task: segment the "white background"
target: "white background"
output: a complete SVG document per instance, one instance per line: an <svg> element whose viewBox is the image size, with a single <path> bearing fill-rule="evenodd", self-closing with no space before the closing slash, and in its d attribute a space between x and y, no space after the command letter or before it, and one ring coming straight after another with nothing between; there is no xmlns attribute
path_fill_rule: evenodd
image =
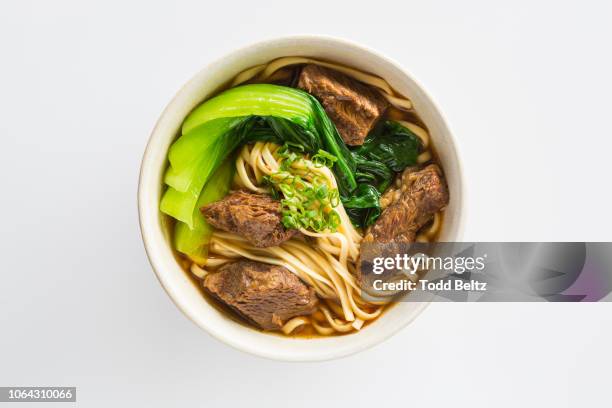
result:
<svg viewBox="0 0 612 408"><path fill-rule="evenodd" d="M200 0L189 3L168 2L164 7L146 2L2 2L0 9L0 164L2 232L0 236L0 385L77 385L79 406L332 406L434 406L609 406L612 329L610 304L433 304L413 324L385 343L355 356L327 363L293 364L268 361L240 353L210 338L177 310L158 284L147 262L138 230L136 196L139 162L149 134L159 114L178 88L208 62L250 42L281 35L307 33L334 35L365 44L399 61L430 91L446 115L460 146L469 189L466 240L541 241L611 241L610 122L612 9L609 2L569 2L411 1L357 1L245 2Z"/></svg>

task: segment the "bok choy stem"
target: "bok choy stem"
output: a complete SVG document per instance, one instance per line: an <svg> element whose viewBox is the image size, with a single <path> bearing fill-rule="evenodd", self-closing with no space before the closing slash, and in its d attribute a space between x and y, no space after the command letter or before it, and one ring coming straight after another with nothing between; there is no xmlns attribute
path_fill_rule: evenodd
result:
<svg viewBox="0 0 612 408"><path fill-rule="evenodd" d="M203 189L197 201L193 216L194 223L192 227L181 221L177 221L175 227L174 239L175 247L178 251L185 254L193 261L201 265L205 263L207 254L208 245L213 229L206 221L200 212L200 208L207 204L214 202L224 197L228 192L234 172L234 168L233 161L228 160L223 163L206 184Z"/></svg>

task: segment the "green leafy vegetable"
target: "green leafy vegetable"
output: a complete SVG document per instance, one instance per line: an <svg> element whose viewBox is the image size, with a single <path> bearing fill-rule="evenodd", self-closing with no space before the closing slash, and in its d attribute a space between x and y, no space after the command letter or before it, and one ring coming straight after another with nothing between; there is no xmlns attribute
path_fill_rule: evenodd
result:
<svg viewBox="0 0 612 408"><path fill-rule="evenodd" d="M365 157L358 154L354 154L354 158L357 166L356 177L357 181L361 184L366 183L375 187L381 194L390 185L393 179L394 173L388 166L379 161L366 159Z"/></svg>
<svg viewBox="0 0 612 408"><path fill-rule="evenodd" d="M234 166L233 162L228 160L220 166L211 179L207 182L198 199L193 215L193 226L191 227L185 223L180 221L176 221L174 232L174 240L175 248L180 252L186 255L193 261L199 264L204 264L206 260L208 246L213 229L206 221L199 209L205 205L223 198L229 190L234 171Z"/></svg>
<svg viewBox="0 0 612 408"><path fill-rule="evenodd" d="M416 164L418 155L421 149L420 139L408 129L394 121L385 121L378 124L368 136L363 145L351 151L356 165L355 177L360 186L352 193L351 198L343 198L343 204L352 221L356 226L363 227L369 226L377 219L381 212L379 202L380 196L391 184L396 172L401 172L408 166Z"/></svg>
<svg viewBox="0 0 612 408"><path fill-rule="evenodd" d="M322 141L314 134L310 130L301 127L285 119L273 117L264 118L275 135L277 144L292 143L292 144L301 146L302 150L311 152L315 152L322 149Z"/></svg>
<svg viewBox="0 0 612 408"><path fill-rule="evenodd" d="M415 164L421 149L421 143L419 138L415 134L405 127L398 123L393 121L384 121L377 126L368 136L363 145L353 152L364 158L382 163L395 172L401 172L404 168Z"/></svg>
<svg viewBox="0 0 612 408"><path fill-rule="evenodd" d="M185 134L172 144L168 153L168 158L170 165L164 179L166 184L181 192L185 192L189 190L192 185L200 183L197 177L207 177L202 171L202 167L206 165L207 159L205 153L214 149L214 144L223 136L236 129L245 122L247 118L239 117L241 118L224 118L213 120L195 128Z"/></svg>
<svg viewBox="0 0 612 408"><path fill-rule="evenodd" d="M350 199L343 200L343 205L345 208L354 225L361 227L369 226L377 219L381 212L381 210L379 202L381 195L375 187L369 184L360 184L354 194Z"/></svg>
<svg viewBox="0 0 612 408"><path fill-rule="evenodd" d="M225 159L242 141L249 132L254 123L253 117L244 117L242 118L230 118L214 120L216 126L211 126L216 132L207 133L209 137L193 138L179 145L180 150L175 155L185 157L185 162L179 161L177 167L172 166L173 159L170 159L170 166L166 172L165 181L169 186L161 199L160 210L176 219L185 223L192 229L194 225L194 210L203 187L208 180ZM174 147L184 140L182 136L171 148L171 154ZM189 137L193 133L189 133L183 137ZM202 126L207 127L208 123ZM197 127L192 131L197 131Z"/></svg>

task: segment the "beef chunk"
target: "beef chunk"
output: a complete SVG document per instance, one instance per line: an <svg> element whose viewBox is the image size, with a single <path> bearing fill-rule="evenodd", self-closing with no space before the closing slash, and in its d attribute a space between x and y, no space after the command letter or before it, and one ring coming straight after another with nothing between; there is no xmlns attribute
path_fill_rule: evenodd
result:
<svg viewBox="0 0 612 408"><path fill-rule="evenodd" d="M267 195L255 194L243 191L238 191L230 194L221 200L202 207L201 210L208 222L215 227L222 230L235 233L245 238L256 247L265 247L276 246L289 239L296 234L297 230L288 230L281 224L281 207L280 202Z"/></svg>
<svg viewBox="0 0 612 408"><path fill-rule="evenodd" d="M217 272L207 275L204 281L204 288L217 299L251 323L265 330L279 330L285 322L293 317L313 313L318 302L314 289L307 286L296 276L284 267L272 265L252 261L243 260L225 265Z"/></svg>
<svg viewBox="0 0 612 408"><path fill-rule="evenodd" d="M433 218L434 214L446 207L449 200L449 195L446 183L439 167L435 164L431 164L420 170L414 167L405 169L400 178L401 186L399 190L389 192L393 198L377 220L368 230L364 238L357 270L357 279L362 289L374 296L394 296L399 291L381 291L375 290L374 281L381 279L386 282L393 282L397 278L405 279L404 274L398 275L393 271L381 275L372 273L372 265L375 258L395 257L399 253L406 253L406 244L414 243L417 232ZM366 245L369 243L377 243L386 245Z"/></svg>
<svg viewBox="0 0 612 408"><path fill-rule="evenodd" d="M392 242L409 243L414 242L417 231L430 221L434 214L446 207L449 200L449 195L446 183L440 169L436 164L426 166L423 170L407 169L402 176L402 191L399 199L385 209L366 235L364 242L388 243Z"/></svg>
<svg viewBox="0 0 612 408"><path fill-rule="evenodd" d="M342 139L349 145L361 145L367 135L379 119L385 112L389 105L385 98L376 90L341 73L324 67L308 64L303 69L298 80L298 87L310 93L319 100L330 118L334 123Z"/></svg>

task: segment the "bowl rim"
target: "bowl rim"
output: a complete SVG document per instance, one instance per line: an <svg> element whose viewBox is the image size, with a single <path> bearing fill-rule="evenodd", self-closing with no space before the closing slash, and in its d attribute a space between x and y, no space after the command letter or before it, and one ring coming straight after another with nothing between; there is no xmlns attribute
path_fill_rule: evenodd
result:
<svg viewBox="0 0 612 408"><path fill-rule="evenodd" d="M347 39L327 35L309 34L298 35L278 36L252 42L246 45L232 49L201 68L184 83L164 108L150 134L141 161L138 184L137 199L140 231L148 260L158 281L177 308L195 324L216 339L240 351L273 360L292 361L322 361L345 357L365 350L383 342L410 324L428 306L429 302L422 302L416 306L411 318L406 319L391 330L379 331L365 340L349 342L349 346L313 353L292 354L255 347L225 334L222 330L197 318L193 311L181 304L180 297L166 280L166 276L160 271L162 262L154 249L160 242L153 242L154 237L150 237L147 232L147 222L155 222L147 216L150 212L147 206L148 193L152 187L144 182L152 152L155 148L156 135L164 123L164 119L185 93L192 83L204 73L231 56L243 54L253 47L269 47L282 42L302 42L315 41L328 43L338 47L345 46L360 50L390 65L411 80L432 106L445 129L453 152L457 159L457 166L460 196L457 203L459 218L456 222L455 240L460 241L463 235L466 215L466 189L463 166L459 146L446 117L440 109L436 101L423 85L410 74L403 66L393 59L371 48ZM298 339L288 338L287 341L321 341L317 339ZM158 203L155 203L154 208L159 212ZM345 337L356 338L354 334ZM261 333L263 337L271 334Z"/></svg>

